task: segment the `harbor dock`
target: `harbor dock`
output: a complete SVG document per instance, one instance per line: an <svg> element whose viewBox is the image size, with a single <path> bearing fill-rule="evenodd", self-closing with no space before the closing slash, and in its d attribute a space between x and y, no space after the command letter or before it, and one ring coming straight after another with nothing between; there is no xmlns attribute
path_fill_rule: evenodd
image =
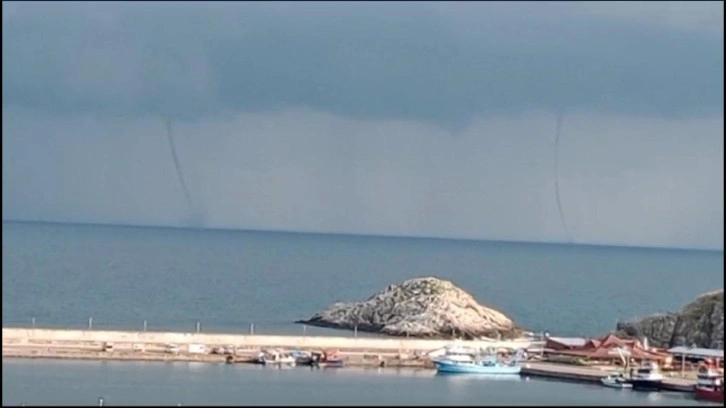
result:
<svg viewBox="0 0 726 408"><path fill-rule="evenodd" d="M601 379L607 375L612 369L612 367L584 367L562 364L542 362L527 362L522 367L521 374L525 376L547 378L567 381L597 384L601 384ZM695 381L679 378L672 377L664 380L662 384L662 389L666 391L683 392L692 392L695 385Z"/></svg>
<svg viewBox="0 0 726 408"><path fill-rule="evenodd" d="M208 347L232 345L241 350L249 349L272 348L310 350L308 349L336 349L342 352L374 352L421 353L445 347L451 340L396 338L321 336L319 335L271 335L249 334L197 333L133 331L87 330L65 330L32 328L2 328L3 351L7 347L19 347L51 345L55 348L66 347L92 349L100 349L104 343L113 343L115 350L132 350L134 345L143 345L146 349L163 348L170 343L185 347L191 344L202 344ZM467 346L476 348L501 347L516 349L531 347L535 342L528 339L506 341L480 340L466 341Z"/></svg>
<svg viewBox="0 0 726 408"><path fill-rule="evenodd" d="M249 335L210 333L144 332L122 331L3 328L2 340L3 358L50 358L112 360L170 361L227 362L227 355L210 353L216 346L234 349L233 362L245 362L257 357L262 349L276 349L285 352L295 350L306 351L333 350L346 359L346 365L350 366L434 368L427 356L427 352L445 347L451 340L395 338L276 335ZM466 341L467 345L473 347L503 347L515 349L529 347L534 343L528 339L509 341ZM205 352L192 352L192 347L204 346ZM173 344L174 353L169 351Z"/></svg>
<svg viewBox="0 0 726 408"><path fill-rule="evenodd" d="M432 340L426 339L317 336L249 335L204 333L150 332L87 330L71 330L3 328L2 339L2 358L45 358L106 360L225 363L242 363L251 361L264 349L275 349L287 352L294 350L310 351L333 349L345 360L345 365L350 367L435 368L427 353L451 344L451 340ZM537 361L525 361L522 367L523 376L597 384L614 368L610 367L595 367ZM532 340L523 339L510 341L491 341L487 340L463 341L468 347L479 348L494 347L515 349L541 346ZM666 378L663 384L664 391L692 392L695 383L691 379ZM220 346L233 348L232 356L209 352ZM202 345L205 351L200 352L196 349ZM176 349L170 353L171 344Z"/></svg>

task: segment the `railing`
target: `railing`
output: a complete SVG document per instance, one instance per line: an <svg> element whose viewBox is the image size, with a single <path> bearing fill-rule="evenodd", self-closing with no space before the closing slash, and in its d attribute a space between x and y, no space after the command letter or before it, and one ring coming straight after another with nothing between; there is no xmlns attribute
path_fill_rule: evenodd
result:
<svg viewBox="0 0 726 408"><path fill-rule="evenodd" d="M116 324L96 319L90 315L87 320L59 322L43 322L33 317L29 321L3 321L3 327L43 329L77 329L98 330L172 332L221 334L251 334L304 336L309 335L326 335L340 337L395 338L385 334L360 331L355 327L351 330L312 326L290 322L252 322L236 324L222 324L218 323L208 326L199 320L192 320L186 323L174 322L170 324L161 324L155 325L145 318L137 323ZM543 332L533 333L532 341L541 343L549 333ZM400 337L411 338L410 335Z"/></svg>
<svg viewBox="0 0 726 408"><path fill-rule="evenodd" d="M80 329L95 330L174 332L234 334L296 335L333 335L337 337L391 337L383 334L359 331L355 326L353 330L338 329L305 325L291 322L266 322L260 323L254 322L242 323L238 325L232 324L216 324L207 326L200 320L185 323L175 322L164 324L154 324L148 320L140 320L137 325L131 323L116 324L105 321L100 321L90 315L86 321L44 322L34 317L26 321L3 321L3 327L42 329Z"/></svg>
<svg viewBox="0 0 726 408"><path fill-rule="evenodd" d="M100 407L104 406L104 399L103 397L99 397L98 400L98 406ZM24 403L20 404L21 407L25 407L28 406ZM177 406L182 406L182 404L180 403L178 403Z"/></svg>

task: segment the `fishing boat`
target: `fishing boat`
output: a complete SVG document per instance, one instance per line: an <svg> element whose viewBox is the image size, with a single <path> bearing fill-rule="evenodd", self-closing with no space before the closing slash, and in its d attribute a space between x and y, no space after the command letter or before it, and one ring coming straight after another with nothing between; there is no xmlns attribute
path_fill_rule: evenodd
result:
<svg viewBox="0 0 726 408"><path fill-rule="evenodd" d="M314 363L316 367L323 368L340 368L344 367L344 363L343 360L339 359L332 359L334 360L329 360L321 362Z"/></svg>
<svg viewBox="0 0 726 408"><path fill-rule="evenodd" d="M312 364L312 357L310 353L298 350L294 350L290 352L290 356L291 356L295 359L296 365L306 365L308 366Z"/></svg>
<svg viewBox="0 0 726 408"><path fill-rule="evenodd" d="M296 366L296 361L294 357L289 355L284 355L277 351L264 351L259 354L258 361L259 363L264 365L285 366Z"/></svg>
<svg viewBox="0 0 726 408"><path fill-rule="evenodd" d="M318 353L313 353L312 356L311 363L313 367L322 368L339 368L344 366L344 362L342 358L338 355L337 351L333 350L329 350Z"/></svg>
<svg viewBox="0 0 726 408"><path fill-rule="evenodd" d="M453 350L447 350L447 354L443 357L433 361L436 367L438 373L457 373L480 374L505 375L519 375L521 371L520 361L523 355L523 350L519 349L513 358L503 362L498 359L496 353L489 351L488 353L476 355L459 353Z"/></svg>
<svg viewBox="0 0 726 408"><path fill-rule="evenodd" d="M664 378L658 366L655 362L647 362L642 367L637 370L630 380L633 390L640 391L660 391Z"/></svg>
<svg viewBox="0 0 726 408"><path fill-rule="evenodd" d="M601 383L605 386L610 388L623 389L632 389L632 384L629 380L625 375L623 371L612 371L608 376L601 379ZM617 347L613 349L618 355L622 362L624 367L628 367L629 363L628 359L631 354L629 350L621 347Z"/></svg>
<svg viewBox="0 0 726 408"><path fill-rule="evenodd" d="M724 377L722 370L718 370L710 360L706 360L699 368L697 376L697 383L694 389L694 398L698 400L717 402L724 403L723 377Z"/></svg>
<svg viewBox="0 0 726 408"><path fill-rule="evenodd" d="M611 372L608 376L601 379L602 384L606 387L620 389L631 389L632 385L629 380L625 377L624 373L617 371L619 372Z"/></svg>

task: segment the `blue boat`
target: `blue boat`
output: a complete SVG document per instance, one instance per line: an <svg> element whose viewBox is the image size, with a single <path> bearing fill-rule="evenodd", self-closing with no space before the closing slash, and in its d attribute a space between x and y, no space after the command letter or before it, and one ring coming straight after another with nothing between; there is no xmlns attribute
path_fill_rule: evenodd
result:
<svg viewBox="0 0 726 408"><path fill-rule="evenodd" d="M433 361L438 373L455 373L505 375L519 375L521 371L520 360L523 354L521 349L513 358L505 362L499 362L494 352L484 356L473 355L469 354L449 353L442 358Z"/></svg>

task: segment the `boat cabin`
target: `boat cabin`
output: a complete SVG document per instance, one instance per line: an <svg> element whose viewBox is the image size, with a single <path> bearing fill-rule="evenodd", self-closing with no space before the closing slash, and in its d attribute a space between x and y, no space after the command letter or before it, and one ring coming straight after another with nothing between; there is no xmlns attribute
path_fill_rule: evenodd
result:
<svg viewBox="0 0 726 408"><path fill-rule="evenodd" d="M663 377L661 373L660 369L657 363L650 361L644 363L641 367L636 370L632 378L649 379L662 379Z"/></svg>

